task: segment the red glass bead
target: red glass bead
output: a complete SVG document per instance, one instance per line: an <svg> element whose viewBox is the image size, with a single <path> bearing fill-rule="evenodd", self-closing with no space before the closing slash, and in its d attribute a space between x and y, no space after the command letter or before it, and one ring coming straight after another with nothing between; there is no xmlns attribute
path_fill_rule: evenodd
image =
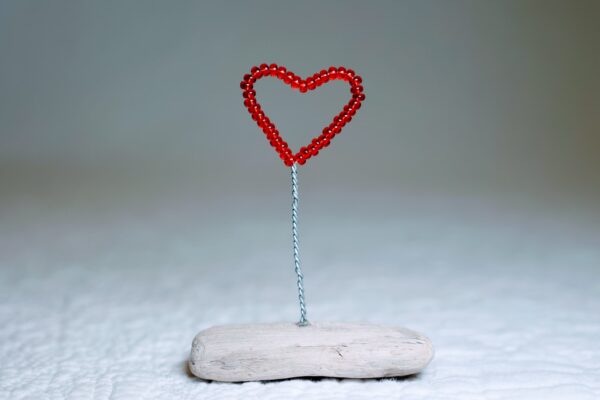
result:
<svg viewBox="0 0 600 400"><path fill-rule="evenodd" d="M291 72L289 71L285 74L284 78L284 82L287 84L291 84L294 78L294 74Z"/></svg>
<svg viewBox="0 0 600 400"><path fill-rule="evenodd" d="M270 76L275 77L277 74L278 68L277 64L272 63L269 67Z"/></svg>
<svg viewBox="0 0 600 400"><path fill-rule="evenodd" d="M348 113L343 112L342 114L341 112L336 123L341 127L343 127L348 123L347 116L348 118Z"/></svg>
<svg viewBox="0 0 600 400"><path fill-rule="evenodd" d="M286 75L287 70L286 69L284 66L279 66L277 72L277 77L280 79L284 79Z"/></svg>
<svg viewBox="0 0 600 400"><path fill-rule="evenodd" d="M329 140L326 136L325 138L323 138L321 142L323 147L328 147L330 143L330 138Z"/></svg>
<svg viewBox="0 0 600 400"><path fill-rule="evenodd" d="M257 66L253 66L250 71L252 72L250 73L254 76L259 72L259 68Z"/></svg>
<svg viewBox="0 0 600 400"><path fill-rule="evenodd" d="M298 156L296 159L297 163L301 165L303 165L307 162L306 161L305 157L301 156Z"/></svg>
<svg viewBox="0 0 600 400"><path fill-rule="evenodd" d="M317 156L319 153L319 149L315 146L310 149L310 152L311 156Z"/></svg>
<svg viewBox="0 0 600 400"><path fill-rule="evenodd" d="M351 93L356 94L361 93L363 90L364 89L362 85L356 85L351 88Z"/></svg>
<svg viewBox="0 0 600 400"><path fill-rule="evenodd" d="M265 71L269 69L269 66L265 63L261 63L263 64L260 64L259 68L261 71Z"/></svg>
<svg viewBox="0 0 600 400"><path fill-rule="evenodd" d="M325 70L321 70L320 75L322 82L325 83L329 81L329 73Z"/></svg>
<svg viewBox="0 0 600 400"><path fill-rule="evenodd" d="M351 106L351 107L357 110L361 107L361 102L359 100L355 99L354 99L349 103Z"/></svg>
<svg viewBox="0 0 600 400"><path fill-rule="evenodd" d="M243 80L247 82L249 82L252 77L250 74L246 74L243 76Z"/></svg>
<svg viewBox="0 0 600 400"><path fill-rule="evenodd" d="M257 93L253 90L245 90L243 93L243 97L246 98L254 98L256 94Z"/></svg>
<svg viewBox="0 0 600 400"><path fill-rule="evenodd" d="M297 89L301 86L300 85L302 82L300 78L296 76L295 75L291 83L292 88Z"/></svg>
<svg viewBox="0 0 600 400"><path fill-rule="evenodd" d="M308 78L306 82L307 86L309 90L314 90L316 88L316 84L313 78Z"/></svg>
<svg viewBox="0 0 600 400"><path fill-rule="evenodd" d="M306 93L308 88L307 87L307 83L305 81L301 81L299 87L300 92L302 93Z"/></svg>
<svg viewBox="0 0 600 400"><path fill-rule="evenodd" d="M320 74L315 74L313 77L314 82L316 87L319 87L323 82L321 78Z"/></svg>
<svg viewBox="0 0 600 400"><path fill-rule="evenodd" d="M360 101L361 101L365 100L365 96L364 93L360 93L358 94L354 94L353 97Z"/></svg>
<svg viewBox="0 0 600 400"><path fill-rule="evenodd" d="M361 84L362 82L362 78L360 76L356 75L353 79L352 81L356 84Z"/></svg>
<svg viewBox="0 0 600 400"><path fill-rule="evenodd" d="M351 69L348 69L346 73L346 74L351 80L353 79L355 75L355 71Z"/></svg>

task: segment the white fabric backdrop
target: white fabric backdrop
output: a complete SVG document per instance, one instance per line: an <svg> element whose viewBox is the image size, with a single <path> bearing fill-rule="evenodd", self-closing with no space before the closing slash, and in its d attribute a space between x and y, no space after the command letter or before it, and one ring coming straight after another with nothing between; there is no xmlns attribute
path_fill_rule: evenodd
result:
<svg viewBox="0 0 600 400"><path fill-rule="evenodd" d="M325 192L302 194L300 231L309 316L313 320L362 321L402 325L428 334L436 345L436 358L422 374L408 378L364 381L300 379L268 383L225 384L204 382L188 374L186 361L192 338L200 330L215 324L296 320L297 308L291 249L287 193L249 195L245 198L184 193L146 197L77 192L67 196L57 188L55 194L6 196L2 210L0 267L0 399L228 399L232 398L291 399L329 399L333 398L464 399L597 399L600 395L600 273L600 226L597 208L561 201L541 208L533 202L493 198L406 196L397 192L338 195Z"/></svg>

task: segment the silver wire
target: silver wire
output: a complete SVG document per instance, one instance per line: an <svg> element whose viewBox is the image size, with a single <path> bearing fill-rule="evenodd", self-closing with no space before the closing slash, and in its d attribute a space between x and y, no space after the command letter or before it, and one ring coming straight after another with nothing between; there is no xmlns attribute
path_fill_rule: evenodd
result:
<svg viewBox="0 0 600 400"><path fill-rule="evenodd" d="M295 270L297 277L298 296L299 300L300 314L300 319L298 323L299 326L305 326L309 325L306 315L307 314L306 309L303 282L303 276L300 264L298 232L298 206L299 200L298 187L297 166L295 162L291 167L292 193L292 229L293 247Z"/></svg>

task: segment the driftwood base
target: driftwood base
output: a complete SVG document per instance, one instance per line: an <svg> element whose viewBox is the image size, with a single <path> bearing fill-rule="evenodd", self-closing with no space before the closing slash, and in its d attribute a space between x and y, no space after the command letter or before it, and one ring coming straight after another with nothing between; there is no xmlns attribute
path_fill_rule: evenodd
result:
<svg viewBox="0 0 600 400"><path fill-rule="evenodd" d="M404 376L417 373L427 366L434 354L431 341L422 334L400 327L389 327L369 324L339 323L313 323L309 326L301 327L291 323L215 326L200 332L193 341L189 364L191 372L198 377L208 380L234 382L271 380L301 377L374 378Z"/></svg>

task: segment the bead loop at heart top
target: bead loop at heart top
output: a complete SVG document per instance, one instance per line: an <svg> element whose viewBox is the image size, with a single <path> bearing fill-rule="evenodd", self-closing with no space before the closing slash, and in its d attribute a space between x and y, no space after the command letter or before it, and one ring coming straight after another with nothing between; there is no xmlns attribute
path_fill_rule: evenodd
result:
<svg viewBox="0 0 600 400"><path fill-rule="evenodd" d="M363 92L362 78L353 71L342 66L338 67L333 66L326 70L322 70L305 79L298 76L284 67L276 64L263 64L252 67L249 74L244 75L240 87L243 92L244 104L253 119L261 129L269 142L275 149L286 166L291 166L295 163L304 165L308 159L319 154L319 151L330 144L332 139L340 133L345 125L350 122L360 108L365 96ZM352 97L339 114L335 116L330 124L323 129L321 134L312 139L310 144L301 148L295 155L282 138L274 123L266 116L256 98L256 92L253 85L262 77L275 77L303 93L313 90L330 81L339 80L349 83Z"/></svg>

